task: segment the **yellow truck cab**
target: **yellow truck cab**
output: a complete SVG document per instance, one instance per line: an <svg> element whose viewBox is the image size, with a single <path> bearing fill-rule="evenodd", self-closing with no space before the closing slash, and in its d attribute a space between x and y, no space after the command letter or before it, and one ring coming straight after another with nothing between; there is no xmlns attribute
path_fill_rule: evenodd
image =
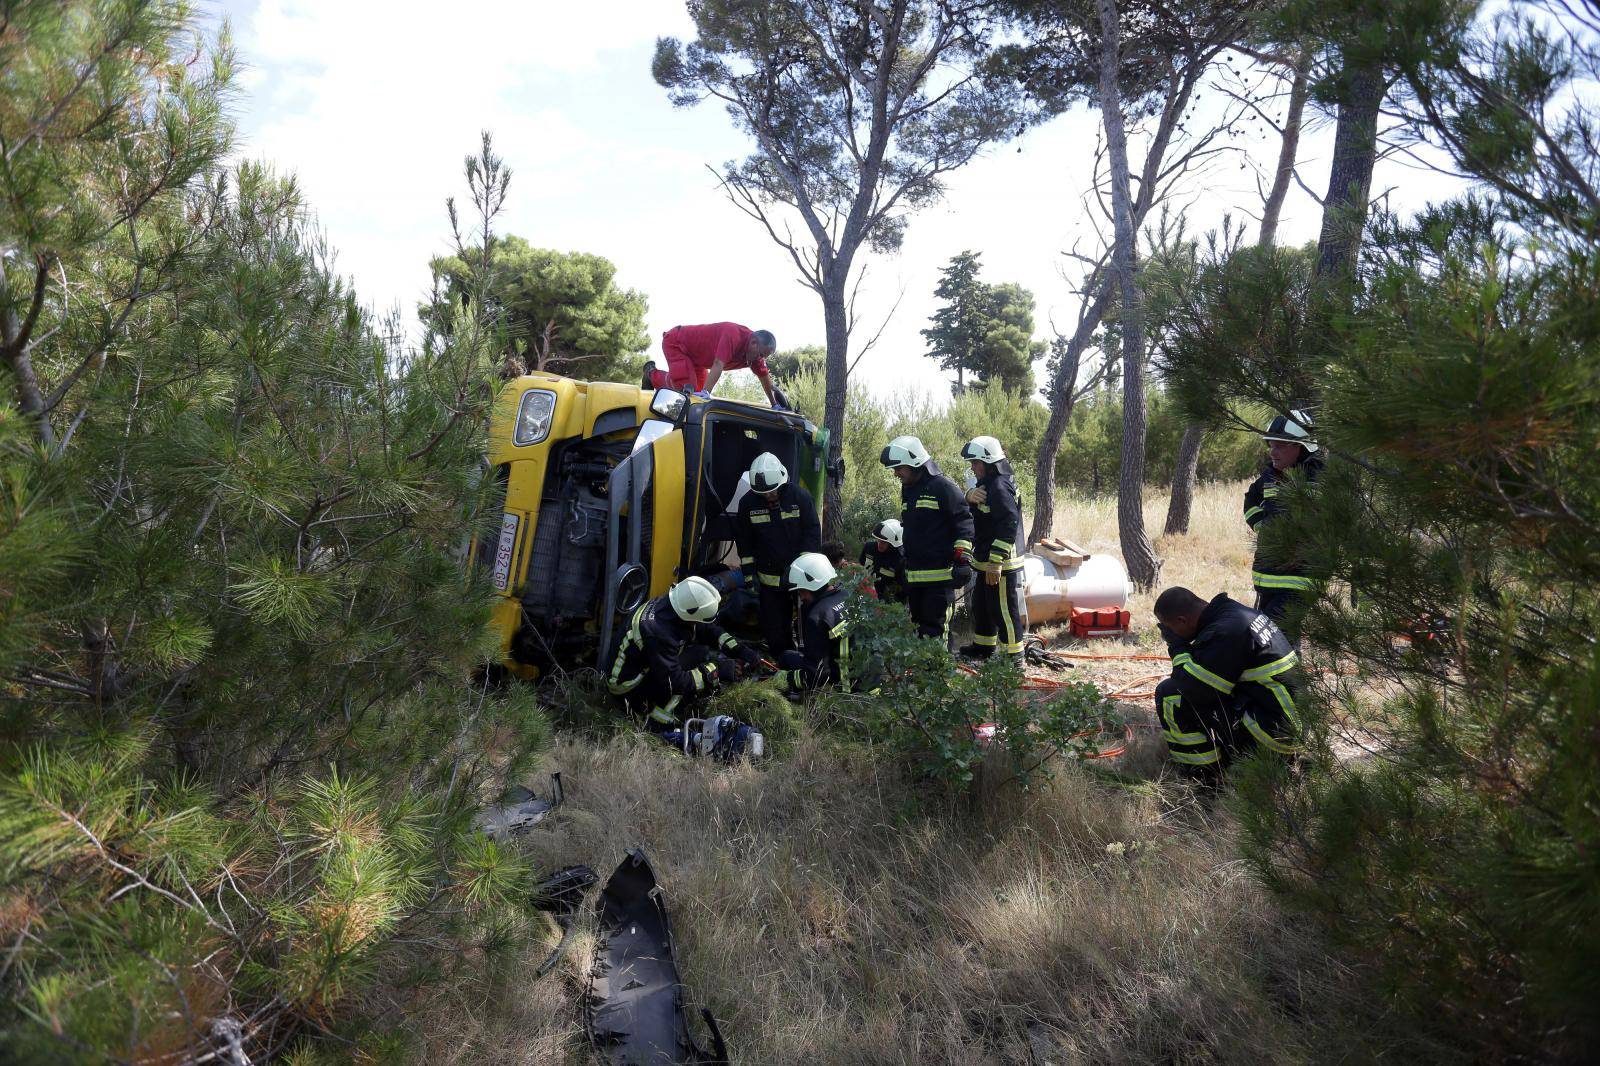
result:
<svg viewBox="0 0 1600 1066"><path fill-rule="evenodd" d="M738 498L749 488L746 473L757 454L772 451L821 506L828 434L799 415L735 401L690 399L684 393L535 373L508 384L491 421L488 461L497 496L503 496L502 521L471 547L472 565L487 573L497 596L490 623L499 636L501 664L514 675L534 679L554 665L606 667L605 660L629 613L683 577L738 567L731 520Z"/></svg>

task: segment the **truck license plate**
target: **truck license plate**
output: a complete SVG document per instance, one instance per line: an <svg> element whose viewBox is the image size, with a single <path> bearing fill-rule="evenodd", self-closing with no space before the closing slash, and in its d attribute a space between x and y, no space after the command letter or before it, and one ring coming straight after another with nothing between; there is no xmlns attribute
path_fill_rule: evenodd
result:
<svg viewBox="0 0 1600 1066"><path fill-rule="evenodd" d="M519 515L507 513L503 517L502 529L497 550L493 573L494 587L504 591L507 587L519 522Z"/></svg>

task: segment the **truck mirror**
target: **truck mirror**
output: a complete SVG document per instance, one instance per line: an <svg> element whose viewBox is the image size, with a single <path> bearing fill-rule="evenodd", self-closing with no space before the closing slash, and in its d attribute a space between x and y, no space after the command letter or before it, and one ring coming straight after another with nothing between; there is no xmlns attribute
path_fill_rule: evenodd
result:
<svg viewBox="0 0 1600 1066"><path fill-rule="evenodd" d="M655 391L650 407L652 412L661 417L675 422L682 414L687 403L687 397L681 392L671 389L662 388Z"/></svg>
<svg viewBox="0 0 1600 1066"><path fill-rule="evenodd" d="M615 602L619 611L626 615L635 611L644 603L648 590L648 572L641 564L629 563L619 568L615 578L617 592Z"/></svg>
<svg viewBox="0 0 1600 1066"><path fill-rule="evenodd" d="M842 456L827 464L827 476L836 483L842 484L845 473L845 464Z"/></svg>

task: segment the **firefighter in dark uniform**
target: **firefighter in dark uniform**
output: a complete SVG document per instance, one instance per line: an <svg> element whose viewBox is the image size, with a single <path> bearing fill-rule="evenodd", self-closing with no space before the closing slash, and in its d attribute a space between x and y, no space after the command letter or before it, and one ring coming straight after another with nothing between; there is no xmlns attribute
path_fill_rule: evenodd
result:
<svg viewBox="0 0 1600 1066"><path fill-rule="evenodd" d="M961 489L939 470L919 438L905 435L890 441L879 458L901 481L904 572L907 606L920 636L943 639L948 646L956 590L966 587L971 578L973 524L969 507Z"/></svg>
<svg viewBox="0 0 1600 1066"><path fill-rule="evenodd" d="M788 472L776 456L764 452L755 459L749 471L750 490L741 498L734 523L735 537L745 574L757 588L760 628L770 654L775 657L792 648L794 601L786 586L789 566L799 554L821 550L821 527L814 503L807 490L790 482Z"/></svg>
<svg viewBox="0 0 1600 1066"><path fill-rule="evenodd" d="M1311 437L1312 421L1304 412L1298 410L1274 417L1263 437L1269 448L1269 464L1246 491L1243 517L1257 536L1252 575L1257 609L1275 620L1298 647L1301 620L1312 584L1305 561L1288 546L1276 545L1270 549L1263 545L1261 533L1269 523L1288 512L1285 502L1280 496L1296 473L1313 484L1321 473L1323 461L1317 442Z"/></svg>
<svg viewBox="0 0 1600 1066"><path fill-rule="evenodd" d="M1172 761L1188 774L1214 778L1233 758L1259 748L1288 757L1298 754L1301 723L1295 695L1303 687L1297 652L1271 618L1220 594L1208 603L1183 586L1163 590L1153 608L1172 657L1172 674L1155 688L1156 712Z"/></svg>
<svg viewBox="0 0 1600 1066"><path fill-rule="evenodd" d="M759 655L714 623L721 598L712 584L703 577L690 577L672 587L666 595L650 600L635 611L619 645L608 679L609 691L623 699L631 711L645 715L649 730L668 739L690 715L688 710L723 684L738 679L744 668L760 663Z"/></svg>
<svg viewBox="0 0 1600 1066"><path fill-rule="evenodd" d="M963 446L962 457L969 461L976 483L966 494L973 522L975 567L984 575L975 586L973 608L974 642L959 649L968 658L987 659L997 651L1021 663L1024 631L1021 609L1022 561L1015 548L1022 535L1020 503L1012 471L998 439L981 435Z"/></svg>
<svg viewBox="0 0 1600 1066"><path fill-rule="evenodd" d="M799 556L790 567L789 579L800 602L800 646L779 658L779 679L792 696L828 684L848 689L852 683L849 626L844 614L846 591L835 583L837 570L823 554L807 553Z"/></svg>
<svg viewBox="0 0 1600 1066"><path fill-rule="evenodd" d="M888 519L876 524L863 546L859 562L868 570L877 598L884 602L905 602L905 593L903 579L904 563L902 549L903 542L902 525L899 519Z"/></svg>

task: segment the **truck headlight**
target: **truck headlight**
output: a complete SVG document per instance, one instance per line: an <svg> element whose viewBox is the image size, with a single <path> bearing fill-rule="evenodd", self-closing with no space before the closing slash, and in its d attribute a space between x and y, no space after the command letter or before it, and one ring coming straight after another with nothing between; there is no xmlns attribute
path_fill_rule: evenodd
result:
<svg viewBox="0 0 1600 1066"><path fill-rule="evenodd" d="M687 403L687 397L681 392L670 389L659 389L655 391L650 405L652 412L668 420L675 421L680 417Z"/></svg>
<svg viewBox="0 0 1600 1066"><path fill-rule="evenodd" d="M539 443L547 437L551 427L556 401L555 393L544 390L529 390L522 398L514 431L514 443L519 446L527 446Z"/></svg>

